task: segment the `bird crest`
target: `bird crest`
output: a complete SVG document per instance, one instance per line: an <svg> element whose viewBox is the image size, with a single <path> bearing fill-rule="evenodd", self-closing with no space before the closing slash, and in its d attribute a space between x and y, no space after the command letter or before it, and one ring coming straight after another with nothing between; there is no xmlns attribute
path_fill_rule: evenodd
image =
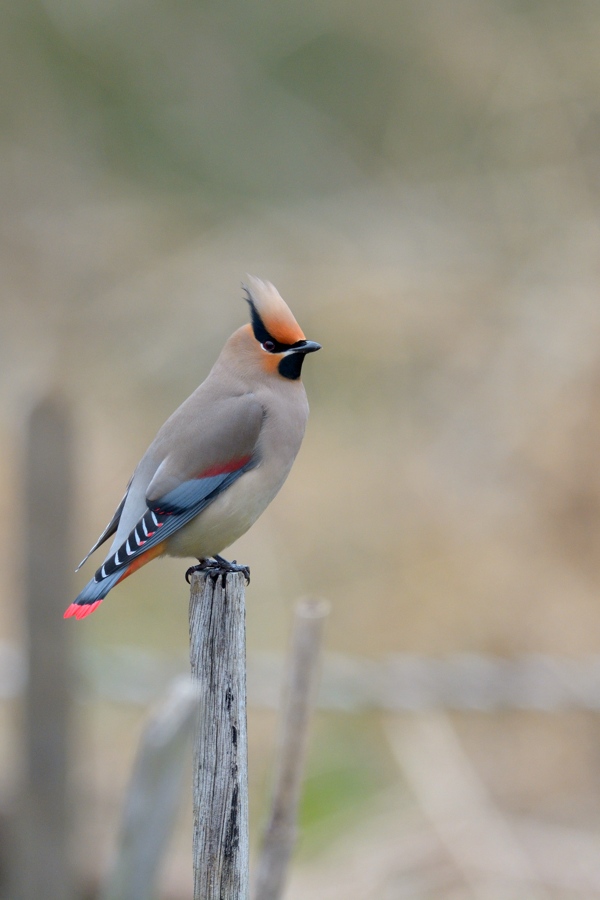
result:
<svg viewBox="0 0 600 900"><path fill-rule="evenodd" d="M252 326L256 340L262 344L266 341L271 341L276 344L288 347L305 338L304 334L288 306L280 295L276 288L270 283L251 276L247 276L247 283L242 285L244 291L251 310Z"/></svg>

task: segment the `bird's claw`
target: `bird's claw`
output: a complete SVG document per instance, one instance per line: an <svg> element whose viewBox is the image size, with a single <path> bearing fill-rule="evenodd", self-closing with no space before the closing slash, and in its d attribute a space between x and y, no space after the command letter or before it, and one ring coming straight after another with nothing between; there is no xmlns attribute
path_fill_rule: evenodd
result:
<svg viewBox="0 0 600 900"><path fill-rule="evenodd" d="M188 568L185 574L185 578L188 584L190 584L191 575L196 572L206 572L214 567L215 563L213 559L208 558L199 560L199 564Z"/></svg>
<svg viewBox="0 0 600 900"><path fill-rule="evenodd" d="M201 559L198 565L188 568L185 574L186 582L190 583L191 575L195 572L204 572L216 581L221 575L222 581L223 588L226 582L226 578L229 573L235 573L239 572L243 574L247 584L250 584L250 570L248 566L238 564L236 560L229 561L217 555L214 558Z"/></svg>

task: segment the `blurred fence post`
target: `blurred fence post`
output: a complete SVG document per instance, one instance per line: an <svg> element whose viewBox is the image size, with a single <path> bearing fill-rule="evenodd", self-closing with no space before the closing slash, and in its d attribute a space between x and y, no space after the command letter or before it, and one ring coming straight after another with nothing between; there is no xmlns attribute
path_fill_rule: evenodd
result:
<svg viewBox="0 0 600 900"><path fill-rule="evenodd" d="M255 900L279 900L283 895L286 877L296 838L296 823L308 737L310 713L315 699L323 627L329 611L329 605L321 600L305 599L296 605L280 730L279 746L275 761L275 774L271 812L258 862L254 896Z"/></svg>
<svg viewBox="0 0 600 900"><path fill-rule="evenodd" d="M202 705L194 747L193 803L194 810L193 857L194 871L194 900L248 900L248 859L249 855L246 699L245 603L244 576L239 573L228 574L224 580L196 572L191 578L190 611L190 655L192 676L200 682Z"/></svg>
<svg viewBox="0 0 600 900"><path fill-rule="evenodd" d="M184 763L189 752L192 731L198 708L199 691L189 678L178 678L173 684L169 695L163 705L151 719L143 733L125 802L119 839L115 860L101 895L102 900L152 900L157 894L157 876L172 829L181 797L182 777L185 771Z"/></svg>
<svg viewBox="0 0 600 900"><path fill-rule="evenodd" d="M70 629L66 628L62 616L70 597L71 584L69 551L72 505L72 437L68 411L64 403L52 396L40 400L31 411L27 427L25 454L24 516L25 532L23 543L25 591L25 621L28 661L28 676L24 705L24 802L19 824L19 852L16 856L15 891L20 900L72 900L74 893L72 872L69 863L69 822L67 793L67 766L70 711L71 648Z"/></svg>

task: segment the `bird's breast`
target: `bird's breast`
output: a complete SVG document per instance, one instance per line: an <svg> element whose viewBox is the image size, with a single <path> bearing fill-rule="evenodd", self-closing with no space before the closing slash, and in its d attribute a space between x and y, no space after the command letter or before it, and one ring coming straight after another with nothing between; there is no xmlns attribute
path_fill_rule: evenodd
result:
<svg viewBox="0 0 600 900"><path fill-rule="evenodd" d="M292 394L293 403L276 402L265 405L265 415L256 450L257 465L234 482L194 519L170 537L166 543L166 552L173 556L189 556L201 559L219 553L245 533L268 506L286 480L302 441L306 425L308 410L305 392L300 382L293 386L302 389Z"/></svg>

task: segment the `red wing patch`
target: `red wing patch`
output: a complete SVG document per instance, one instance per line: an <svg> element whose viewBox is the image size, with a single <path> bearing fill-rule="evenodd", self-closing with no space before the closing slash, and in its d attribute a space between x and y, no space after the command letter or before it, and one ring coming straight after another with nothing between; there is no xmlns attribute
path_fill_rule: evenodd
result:
<svg viewBox="0 0 600 900"><path fill-rule="evenodd" d="M237 471L247 464L250 460L252 456L248 455L247 456L232 460L224 464L218 464L205 470L195 477L199 479L213 477L223 474L229 474Z"/></svg>

